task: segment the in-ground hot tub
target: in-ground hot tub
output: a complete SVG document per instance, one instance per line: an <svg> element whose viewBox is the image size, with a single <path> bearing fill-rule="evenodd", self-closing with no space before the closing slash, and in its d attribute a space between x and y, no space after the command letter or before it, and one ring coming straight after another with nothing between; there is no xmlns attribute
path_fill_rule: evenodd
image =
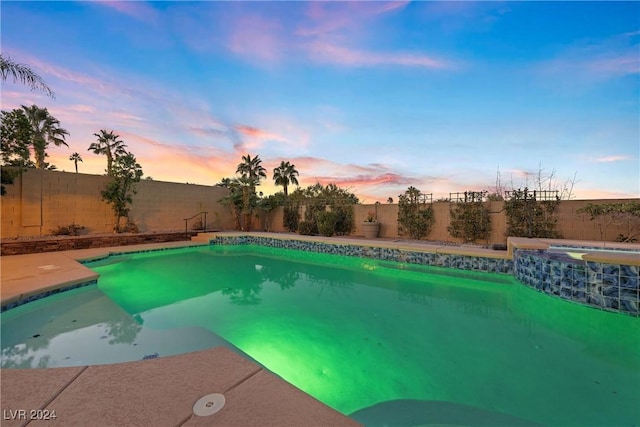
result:
<svg viewBox="0 0 640 427"><path fill-rule="evenodd" d="M640 316L640 245L616 245L612 243L578 242L571 244L558 240L536 240L534 245L530 239L523 245L518 245L526 239L513 239L514 268L516 277L524 284L545 293L597 308L636 316Z"/></svg>

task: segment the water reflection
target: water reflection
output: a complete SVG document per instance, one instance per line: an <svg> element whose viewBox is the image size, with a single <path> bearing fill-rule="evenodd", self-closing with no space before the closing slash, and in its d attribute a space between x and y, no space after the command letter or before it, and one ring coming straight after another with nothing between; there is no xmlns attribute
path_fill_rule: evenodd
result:
<svg viewBox="0 0 640 427"><path fill-rule="evenodd" d="M90 289L75 290L18 307L3 314L1 323L2 331L1 368L29 368L58 366L70 363L73 354L88 351L93 347L102 347L119 344L134 344L142 326L97 289L94 287ZM78 334L83 338L78 340Z"/></svg>
<svg viewBox="0 0 640 427"><path fill-rule="evenodd" d="M258 304L262 301L258 294L262 291L262 287L261 283L257 283L249 283L244 286L240 288L226 288L222 290L222 294L229 297L230 302L240 305L254 305Z"/></svg>

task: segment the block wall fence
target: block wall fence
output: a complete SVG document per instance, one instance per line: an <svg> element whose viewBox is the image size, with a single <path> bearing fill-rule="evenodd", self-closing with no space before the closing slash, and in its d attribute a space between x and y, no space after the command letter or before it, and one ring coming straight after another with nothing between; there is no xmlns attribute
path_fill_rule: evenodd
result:
<svg viewBox="0 0 640 427"><path fill-rule="evenodd" d="M49 235L53 229L75 223L85 227L84 234L112 233L115 220L111 206L101 200L100 193L109 179L104 176L55 171L28 170L15 178L14 184L6 185L7 193L0 198L1 208L1 235L3 239L21 237ZM220 204L219 200L228 194L228 190L220 187L146 180L142 180L138 185L130 213L131 220L144 232L181 231L185 228L184 218L188 218L201 211L207 211L207 229L233 230L235 226L230 210ZM640 199L615 199L611 200L577 200L561 201L559 208L557 231L566 239L604 241L614 241L618 235L628 233L625 227L610 226L601 232L599 225L584 215L577 214L576 210L590 203L618 203ZM370 212L374 212L381 224L380 238L407 238L397 234L398 204L363 204L354 206L355 226L352 236L362 236L361 224ZM447 202L433 202L435 223L426 240L461 243L461 240L450 236L447 230L450 220L450 209L454 206ZM502 202L489 202L492 230L488 244L506 243L506 218ZM268 213L258 213L253 222L253 230L279 232L286 232L283 226L283 208L279 207ZM189 222L189 230L193 223L197 218Z"/></svg>
<svg viewBox="0 0 640 427"><path fill-rule="evenodd" d="M1 235L2 239L29 236L51 235L51 230L74 223L86 227L82 234L97 234L113 232L115 220L111 205L101 200L101 192L110 178L104 176L55 171L28 170L15 178L14 183L5 186L7 193L0 198L1 208ZM184 219L202 211L207 211L207 227L222 230L233 228L234 224L227 208L217 202L228 194L228 190L221 187L142 180L136 186L137 192L133 197L134 202L131 206L130 217L142 232L177 231L184 231L185 223ZM189 221L188 229L198 218Z"/></svg>
<svg viewBox="0 0 640 427"><path fill-rule="evenodd" d="M619 234L627 235L628 229L623 226L610 226L605 229L601 230L597 222L590 220L587 215L576 213L576 210L590 203L619 203L640 200L640 199L613 199L609 200L561 200L556 216L558 220L556 229L564 239L603 241L614 241ZM381 225L379 237L388 238L409 238L405 236L399 236L397 232L397 226L398 204L363 204L354 206L355 228L351 235L362 236L361 224L367 217L369 212L377 212L377 218ZM433 202L435 222L430 233L426 236L425 240L462 243L462 240L451 237L447 230L451 218L450 211L456 205L448 202ZM487 202L490 211L492 230L488 244L499 243L506 243L507 239L506 232L507 226L504 202L500 201ZM284 232L283 221L283 208L279 207L267 215L261 215L262 222L258 221L254 229L262 231Z"/></svg>

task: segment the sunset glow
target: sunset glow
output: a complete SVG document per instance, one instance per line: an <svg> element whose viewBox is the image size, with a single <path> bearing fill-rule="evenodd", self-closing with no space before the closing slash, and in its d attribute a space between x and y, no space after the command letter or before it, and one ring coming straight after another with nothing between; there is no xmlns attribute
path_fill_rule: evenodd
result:
<svg viewBox="0 0 640 427"><path fill-rule="evenodd" d="M363 202L386 201L414 186L437 199L451 192L490 189L495 186L498 169L504 186L534 186L540 169L561 184L570 179L575 180L574 198L640 198L640 2L152 2L137 1L63 2L3 1L1 21L2 53L16 62L31 66L56 93L55 100L9 79L2 84L2 111L34 104L48 109L70 133L67 147L50 147L48 160L60 170L75 171L70 155L78 151L84 160L78 165L79 173L104 174L107 159L86 151L100 129L113 130L136 156L146 175L156 180L212 185L234 175L243 154L259 155L269 174L259 189L267 195L279 190L273 185L272 170L284 160L296 165L301 185L336 183L353 191Z"/></svg>

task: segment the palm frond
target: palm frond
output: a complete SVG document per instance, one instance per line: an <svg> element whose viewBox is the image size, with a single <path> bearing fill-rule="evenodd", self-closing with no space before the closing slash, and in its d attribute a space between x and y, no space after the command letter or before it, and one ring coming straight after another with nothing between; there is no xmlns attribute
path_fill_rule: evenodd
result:
<svg viewBox="0 0 640 427"><path fill-rule="evenodd" d="M17 63L0 53L0 76L4 83L10 75L13 79L14 83L18 81L30 87L32 91L41 91L51 98L55 98L55 94L52 90L39 75L26 65Z"/></svg>

